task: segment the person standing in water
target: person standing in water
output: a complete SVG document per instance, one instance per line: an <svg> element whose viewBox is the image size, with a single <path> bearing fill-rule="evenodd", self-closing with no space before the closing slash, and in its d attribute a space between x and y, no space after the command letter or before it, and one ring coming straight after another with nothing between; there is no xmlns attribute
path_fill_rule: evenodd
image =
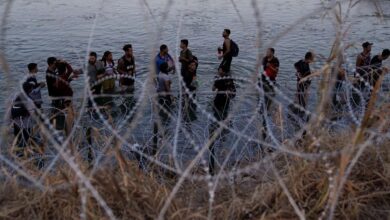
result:
<svg viewBox="0 0 390 220"><path fill-rule="evenodd" d="M102 74L99 74L103 68L103 66L102 62L97 60L97 56L96 52L90 52L89 57L87 69L89 78L89 83L91 87L91 91L92 95L93 96L97 95L98 97L101 93L101 90L102 86L98 81L102 76ZM100 97L93 98L93 100L99 105L102 103L99 103L101 99ZM89 107L92 108L92 99L87 103L89 103Z"/></svg>
<svg viewBox="0 0 390 220"><path fill-rule="evenodd" d="M224 29L222 36L224 38L223 47L218 49L220 50L218 51L222 51L222 55L218 58L221 59L222 59L222 61L219 67L220 68L224 68L226 72L230 72L232 60L233 58L231 51L231 42L230 35L231 31L228 29Z"/></svg>
<svg viewBox="0 0 390 220"><path fill-rule="evenodd" d="M188 72L189 70L189 65L193 58L191 50L188 49L188 45L189 43L187 39L182 39L184 40L181 40L180 48L182 49L180 53L179 61L182 65L181 66L181 75L185 85L188 89L189 84L190 86L190 81L192 81L192 77L190 76Z"/></svg>
<svg viewBox="0 0 390 220"><path fill-rule="evenodd" d="M278 58L274 56L275 52L275 48L268 48L266 56L264 57L262 61L263 69L263 74L261 74L261 81L264 93L264 103L266 107L267 111L269 111L269 109L272 103L272 99L274 98L275 94L274 87L276 82L276 78L279 70L279 62Z"/></svg>
<svg viewBox="0 0 390 220"><path fill-rule="evenodd" d="M279 61L277 57L275 57L275 48L268 48L266 55L262 60L263 70L261 74L261 82L259 82L259 87L263 92L264 102L260 111L262 114L263 121L263 125L262 136L265 141L268 133L268 130L266 118L267 114L270 110L271 105L274 98L275 94L274 88L276 83L276 79L279 69Z"/></svg>
<svg viewBox="0 0 390 220"><path fill-rule="evenodd" d="M123 48L124 53L125 53L118 61L118 65L117 70L121 76L120 81L121 93L125 95L125 100L121 106L122 112L127 113L131 111L134 106L135 102L134 96L135 86L135 79L136 73L135 58L134 60L132 45L130 44L126 44Z"/></svg>
<svg viewBox="0 0 390 220"><path fill-rule="evenodd" d="M161 64L166 63L168 64L168 72L170 73L174 73L176 72L175 63L172 57L169 53L169 49L168 49L167 45L164 44L160 46L160 51L156 56L155 60L156 64L156 73L157 75L162 71L160 70Z"/></svg>
<svg viewBox="0 0 390 220"><path fill-rule="evenodd" d="M169 67L168 63L164 62L159 66L160 73L157 76L157 86L156 90L157 96L156 104L157 108L156 107L156 112L158 112L159 117L155 117L159 119L154 122L153 128L153 132L154 136L153 135L152 155L156 155L158 148L158 140L159 136L162 137L167 133L167 127L169 123L170 119L170 115L169 115L172 103L173 98L171 92L171 79L169 75Z"/></svg>
<svg viewBox="0 0 390 220"><path fill-rule="evenodd" d="M373 43L368 42L364 42L362 45L363 51L359 54L357 55L354 76L357 80L353 83L355 88L352 92L352 103L354 107L363 107L363 100L367 105L369 98L369 93L370 70L371 52L373 44Z"/></svg>
<svg viewBox="0 0 390 220"><path fill-rule="evenodd" d="M307 52L304 59L301 60L295 63L294 66L296 70L297 82L297 97L298 103L302 108L306 109L307 105L307 103L308 91L311 84L311 80L309 79L303 79L311 74L310 65L314 60L314 54L311 52Z"/></svg>
<svg viewBox="0 0 390 220"><path fill-rule="evenodd" d="M367 42L366 42L362 44L363 50L357 57L356 60L356 69L355 76L359 78L360 77L364 78L365 80L369 72L370 67L369 67L371 59L371 52L373 43Z"/></svg>
<svg viewBox="0 0 390 220"><path fill-rule="evenodd" d="M385 67L382 67L382 62L390 57L390 50L388 49L384 49L381 53L373 57L371 61L370 62L370 66L372 70L371 82L371 83L374 88L381 75L385 74L389 72L389 69Z"/></svg>
<svg viewBox="0 0 390 220"><path fill-rule="evenodd" d="M233 79L228 76L228 71L221 67L218 70L218 76L215 77L214 84L212 90L216 92L216 95L214 99L213 104L214 117L217 122L211 124L209 131L209 137L212 139L215 133L219 128L219 123L227 122L226 121L229 111L230 101L235 95L236 91ZM209 167L209 171L212 176L214 174L215 164L215 157L214 140L209 147L210 152Z"/></svg>
<svg viewBox="0 0 390 220"><path fill-rule="evenodd" d="M115 94L115 77L116 73L115 62L114 63L112 52L108 51L105 51L103 56L101 60L104 68L105 70L104 77L108 77L108 79L105 79L102 83L102 93L105 95L111 95ZM104 97L104 105L108 105L111 106L113 105L113 98L111 97Z"/></svg>

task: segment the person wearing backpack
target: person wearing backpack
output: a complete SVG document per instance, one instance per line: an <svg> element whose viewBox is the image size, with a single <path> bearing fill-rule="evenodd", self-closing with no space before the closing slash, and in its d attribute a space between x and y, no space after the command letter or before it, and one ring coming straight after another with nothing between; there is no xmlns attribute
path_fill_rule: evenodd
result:
<svg viewBox="0 0 390 220"><path fill-rule="evenodd" d="M234 57L238 56L238 52L239 52L238 46L234 41L230 39L230 35L231 31L228 29L224 29L222 36L223 36L224 40L223 47L218 49L219 52L222 52L222 55L218 57L220 58L218 59L222 59L222 61L219 67L219 68L223 68L228 72L230 72L231 65L233 57Z"/></svg>

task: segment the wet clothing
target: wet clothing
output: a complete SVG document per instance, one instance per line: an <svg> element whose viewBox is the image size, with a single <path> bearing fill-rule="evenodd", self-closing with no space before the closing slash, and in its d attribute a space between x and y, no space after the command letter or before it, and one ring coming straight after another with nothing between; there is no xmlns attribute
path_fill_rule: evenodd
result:
<svg viewBox="0 0 390 220"><path fill-rule="evenodd" d="M232 61L233 57L230 51L229 53L224 56L222 61L219 67L219 68L223 68L226 72L230 72L231 66ZM223 54L225 54L227 50L227 47L225 41L223 44ZM232 47L232 44L229 46ZM231 47L230 49L232 49Z"/></svg>
<svg viewBox="0 0 390 220"><path fill-rule="evenodd" d="M234 83L233 79L229 78L220 77L216 77L214 83L214 87L217 91L218 92L214 99L213 103L214 105L214 117L219 121L225 120L227 118L229 107L231 94L229 93L233 92Z"/></svg>
<svg viewBox="0 0 390 220"><path fill-rule="evenodd" d="M306 80L302 82L299 81L302 79L310 75L311 73L310 67L308 63L303 60L297 61L294 65L297 71L297 96L298 104L304 108L306 108L307 104L307 96L308 90L310 86L311 82L311 80Z"/></svg>
<svg viewBox="0 0 390 220"><path fill-rule="evenodd" d="M262 63L264 71L266 75L271 81L275 81L277 76L279 65L280 65L279 62L278 58L274 56L270 59L267 58L269 57L264 57Z"/></svg>
<svg viewBox="0 0 390 220"><path fill-rule="evenodd" d="M122 77L120 80L120 85L130 87L129 92L131 89L134 90L134 85L135 79L134 81L135 73L135 64L134 57L131 58L131 60L128 60L125 55L122 58L118 60L118 70L121 75L122 73Z"/></svg>
<svg viewBox="0 0 390 220"><path fill-rule="evenodd" d="M175 63L172 57L168 54L162 57L160 53L159 52L156 56L156 74L159 74L160 72L160 65L165 62L167 63L170 71L169 72L171 72L173 70L175 70Z"/></svg>

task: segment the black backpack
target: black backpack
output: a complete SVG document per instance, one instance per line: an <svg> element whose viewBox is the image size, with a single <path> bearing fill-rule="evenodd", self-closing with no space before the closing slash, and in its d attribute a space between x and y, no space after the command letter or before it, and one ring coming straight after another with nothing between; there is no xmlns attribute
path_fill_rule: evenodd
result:
<svg viewBox="0 0 390 220"><path fill-rule="evenodd" d="M237 44L232 40L231 41L231 53L232 57L237 57L239 53L239 48Z"/></svg>

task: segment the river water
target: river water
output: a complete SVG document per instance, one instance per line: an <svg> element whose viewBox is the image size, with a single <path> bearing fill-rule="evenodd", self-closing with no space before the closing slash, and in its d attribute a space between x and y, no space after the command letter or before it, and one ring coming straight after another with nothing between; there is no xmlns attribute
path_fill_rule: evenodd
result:
<svg viewBox="0 0 390 220"><path fill-rule="evenodd" d="M13 0L8 15L4 13L8 1L0 1L0 17L4 17L3 36L1 44L9 70L0 69L0 100L1 112L5 111L7 104L18 88L21 79L25 76L27 63L34 62L39 64L39 79L43 80L47 57L54 56L67 60L76 68L84 67L86 56L89 50L96 51L100 57L104 51L109 50L113 52L115 60L122 56L121 48L124 44L131 43L134 49L139 81L143 81L149 72L150 61L156 54L160 44L167 44L173 57L179 53L179 40L184 37L190 40L190 48L199 60L198 78L200 85L198 93L205 93L198 96L199 103L207 103L212 99L211 86L220 61L216 58L216 50L223 40L221 35L224 28L230 28L232 32L231 36L240 46L240 55L233 60L232 73L234 77L241 77L250 81L256 70L257 55L263 53L268 46L274 47L281 64L278 79L279 88L289 98L293 100L296 80L293 64L300 59L310 50L323 57L328 57L330 51L336 36L335 19L331 13L325 13L325 6L330 2L315 0L277 0L267 1L235 0L198 0L194 1L182 0L121 0L111 1L89 0ZM374 41L373 54L379 53L382 49L390 47L390 0L378 0L384 16L380 19L376 9L370 1L364 1L353 8L343 28L349 28L342 43L354 45L346 51L347 64L352 75L356 55L361 51L361 44L365 41ZM75 97L81 97L85 79L82 77L71 83L75 91ZM324 63L324 59L319 57L313 67L318 69ZM239 92L245 90L249 83L241 83ZM342 4L343 12L347 10L347 4ZM312 94L309 99L315 100L316 94ZM43 97L47 97L45 89ZM283 32L292 27L287 33ZM275 44L269 45L276 39ZM317 87L314 81L313 88Z"/></svg>
<svg viewBox="0 0 390 220"><path fill-rule="evenodd" d="M43 80L47 57L54 56L68 60L76 67L83 66L88 45L101 56L106 49L114 52L114 59L118 59L122 54L121 47L126 43L133 43L140 79L147 73L151 57L155 54L160 44L164 43L168 45L173 56L178 53L178 39L187 37L190 41L190 47L200 60L199 79L205 90L210 88L211 84L210 80L215 73L219 62L216 57L216 49L222 42L221 32L225 28L229 28L233 31L231 36L240 46L240 55L233 63L233 71L236 76L246 77L254 72L257 52L262 53L271 41L301 18L306 17L273 45L280 60L281 66L278 81L286 92L293 90L295 81L293 63L303 57L306 51L310 50L327 57L335 37L334 19L322 12L309 15L314 11L323 7L322 1L312 0L236 1L234 6L230 0L169 1L165 0L125 0L111 1L89 0L82 1L74 0L63 1L55 0L15 0L11 5L9 13L6 17L5 37L2 43L6 60L10 68L9 76L1 68L0 83L2 89L0 97L2 105L15 88L26 71L26 63L37 62L41 71L40 76ZM361 49L361 43L367 40L374 42L373 53L377 53L389 46L390 28L390 0L379 1L384 13L384 20L378 19L375 9L369 1L365 1L354 8L346 24L351 26L344 43L354 43L355 47L347 50L353 68L354 58ZM260 38L261 49L256 50L258 32L254 8L257 7L261 21ZM1 14L5 9L6 1L1 1L0 6ZM82 87L83 79L73 84L76 88Z"/></svg>

